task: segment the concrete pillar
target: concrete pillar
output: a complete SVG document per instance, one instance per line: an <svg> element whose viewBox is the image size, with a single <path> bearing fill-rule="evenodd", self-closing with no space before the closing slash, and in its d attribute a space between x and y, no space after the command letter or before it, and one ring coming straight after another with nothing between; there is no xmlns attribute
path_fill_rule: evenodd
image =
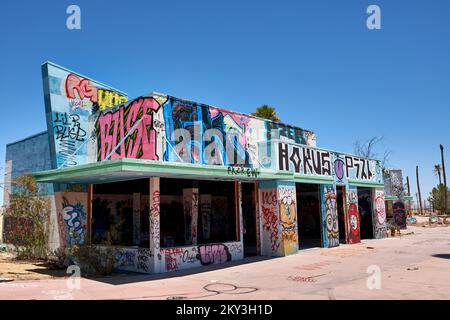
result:
<svg viewBox="0 0 450 320"><path fill-rule="evenodd" d="M205 195L201 195L200 198L200 213L202 221L202 230L199 230L199 232L202 232L203 239L207 240L210 238L211 224L211 202L212 198L211 195L207 194Z"/></svg>
<svg viewBox="0 0 450 320"><path fill-rule="evenodd" d="M161 272L160 267L161 254L160 253L160 177L153 177L149 179L150 187L149 203L150 213L150 227L149 225L150 233L150 259L147 263L149 264L147 272L153 273L157 273Z"/></svg>
<svg viewBox="0 0 450 320"><path fill-rule="evenodd" d="M141 197L140 193L133 193L133 244L138 246L140 243L140 239L141 219L141 212L140 205Z"/></svg>
<svg viewBox="0 0 450 320"><path fill-rule="evenodd" d="M185 237L186 245L196 245L197 243L198 207L198 188L187 188L183 190L183 208L184 212L185 232Z"/></svg>
<svg viewBox="0 0 450 320"><path fill-rule="evenodd" d="M353 186L348 186L346 190L346 195L347 217L347 225L349 244L358 243L361 241L360 232L360 220L358 208L358 202L357 187Z"/></svg>
<svg viewBox="0 0 450 320"><path fill-rule="evenodd" d="M339 246L339 234L338 217L338 213L336 201L336 191L334 185L320 185L321 216L322 222L322 247L327 247L329 248Z"/></svg>
<svg viewBox="0 0 450 320"><path fill-rule="evenodd" d="M259 185L259 198L260 224L261 254L268 256L285 256L298 252L297 210L297 205L295 183L291 181L284 181L274 180L272 181L262 181Z"/></svg>
<svg viewBox="0 0 450 320"><path fill-rule="evenodd" d="M372 217L373 225L373 233L375 239L381 239L386 237L387 231L386 221L385 198L385 193L383 188L372 189L372 198L373 206L372 204L373 212L373 219Z"/></svg>

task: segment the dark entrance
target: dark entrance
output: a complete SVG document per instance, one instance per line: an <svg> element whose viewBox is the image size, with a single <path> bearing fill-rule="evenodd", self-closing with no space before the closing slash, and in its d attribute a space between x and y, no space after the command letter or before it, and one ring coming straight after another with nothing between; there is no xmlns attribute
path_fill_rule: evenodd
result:
<svg viewBox="0 0 450 320"><path fill-rule="evenodd" d="M299 249L304 249L321 246L321 220L320 197L320 189L318 184L310 184L296 183L297 203L297 217L298 223L299 245Z"/></svg>
<svg viewBox="0 0 450 320"><path fill-rule="evenodd" d="M373 218L372 195L372 189L368 188L363 188L359 187L357 188L358 200L358 206L360 218L360 229L361 239L373 239Z"/></svg>
<svg viewBox="0 0 450 320"><path fill-rule="evenodd" d="M345 203L345 187L343 186L338 186L336 187L337 191L337 200L336 198L337 203L338 217L339 239L339 243L347 243L347 231Z"/></svg>
<svg viewBox="0 0 450 320"><path fill-rule="evenodd" d="M257 255L257 241L256 218L256 191L254 183L241 183L242 193L242 203L243 225L243 237L244 253L244 257L253 256Z"/></svg>

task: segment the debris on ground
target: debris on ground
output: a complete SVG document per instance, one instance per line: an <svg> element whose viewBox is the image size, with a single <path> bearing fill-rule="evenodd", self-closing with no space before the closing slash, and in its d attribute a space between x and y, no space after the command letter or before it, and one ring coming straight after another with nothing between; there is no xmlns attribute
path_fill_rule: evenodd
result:
<svg viewBox="0 0 450 320"><path fill-rule="evenodd" d="M413 267L409 267L406 269L410 271L419 270L419 267L415 266Z"/></svg>
<svg viewBox="0 0 450 320"><path fill-rule="evenodd" d="M374 247L367 246L366 248L369 249L374 249Z"/></svg>
<svg viewBox="0 0 450 320"><path fill-rule="evenodd" d="M0 244L0 252L6 252L7 250L7 248L5 244Z"/></svg>

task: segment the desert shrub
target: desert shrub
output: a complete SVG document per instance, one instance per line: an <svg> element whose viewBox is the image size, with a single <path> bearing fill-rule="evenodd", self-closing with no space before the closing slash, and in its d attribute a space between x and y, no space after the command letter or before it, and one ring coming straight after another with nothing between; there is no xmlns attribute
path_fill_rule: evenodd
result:
<svg viewBox="0 0 450 320"><path fill-rule="evenodd" d="M49 253L48 246L48 234L51 208L49 200L40 194L38 185L32 175L25 175L14 179L12 183L14 192L10 196L10 202L5 211L5 226L4 235L5 241L13 245L13 250L16 255L16 258L21 260L28 259L46 259Z"/></svg>

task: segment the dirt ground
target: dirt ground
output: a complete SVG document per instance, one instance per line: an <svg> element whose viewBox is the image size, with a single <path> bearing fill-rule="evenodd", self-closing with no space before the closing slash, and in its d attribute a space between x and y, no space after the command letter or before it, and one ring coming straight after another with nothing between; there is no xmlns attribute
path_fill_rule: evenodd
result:
<svg viewBox="0 0 450 320"><path fill-rule="evenodd" d="M53 270L46 264L40 261L19 261L14 259L14 255L10 253L4 252L0 252L0 282L7 282L17 280L40 280L45 279L58 278L66 276L65 270Z"/></svg>
<svg viewBox="0 0 450 320"><path fill-rule="evenodd" d="M5 282L9 282L17 280L44 280L57 278L68 277L65 270L58 270L51 267L52 266L41 261L21 261L15 260L13 254L5 252L0 252L0 283ZM450 227L450 224L436 223L432 224L428 222L429 216L415 216L417 222L413 227L432 228L441 228ZM348 247L338 252L339 256L354 255L357 248L355 247ZM394 237L400 237L415 234L410 228L401 231L401 235L398 234ZM324 252L321 254L325 256L329 255L331 256L338 254L333 251ZM369 251L370 252L365 252L365 254L370 254L375 252L377 250ZM120 272L113 275L114 276L118 276L122 274ZM391 237L389 231L387 237Z"/></svg>

